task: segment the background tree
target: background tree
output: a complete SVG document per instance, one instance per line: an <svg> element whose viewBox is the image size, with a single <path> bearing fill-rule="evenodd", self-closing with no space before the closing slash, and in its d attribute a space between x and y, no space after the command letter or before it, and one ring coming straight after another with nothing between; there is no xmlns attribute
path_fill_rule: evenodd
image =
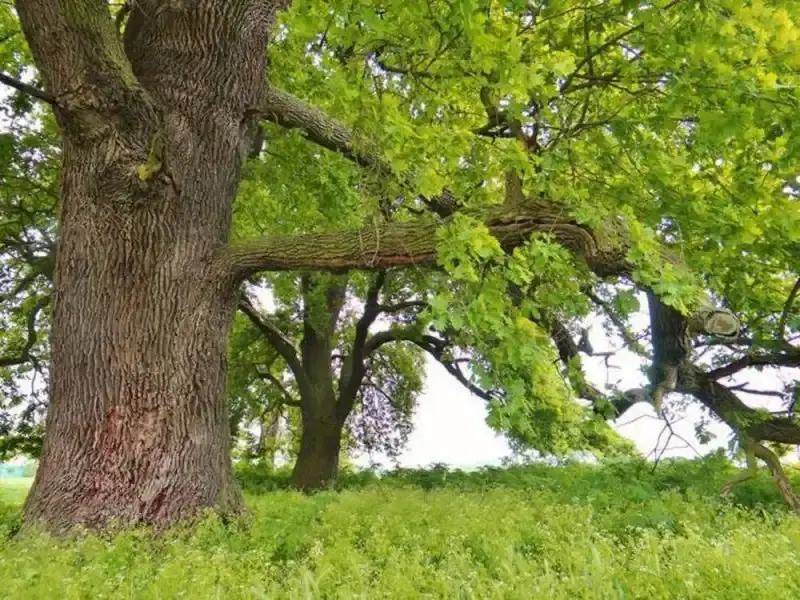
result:
<svg viewBox="0 0 800 600"><path fill-rule="evenodd" d="M468 2L296 2L273 30L280 3L262 0L202 1L187 7L136 1L118 30L107 4L91 0L17 1L17 12L43 84L32 88L10 74L3 81L52 105L62 138L47 434L36 482L26 505L27 520L55 529L80 524L101 528L114 519L163 525L207 507L235 512L242 502L231 479L224 381L226 341L241 282L261 271L377 270L438 263L448 282L431 290L429 327L481 356L473 372L483 390L503 390L488 400L494 424L515 429L542 447L562 448L585 438L596 422L574 398L594 396L567 350L569 384L561 380L551 334L590 311L586 293L603 285L634 284L648 293L653 351L652 388L643 392L659 409L667 392L686 391L735 428L762 459L763 440L797 444L800 430L792 417L755 412L690 357L694 339L705 334L739 340L739 321L712 304L722 298L736 311L782 316L778 346L750 345L746 360L797 365L794 289L799 221L792 183L797 175L796 118L796 2L747 6L726 2L603 3L599 5ZM261 119L297 133L353 162L346 179L360 166L364 182L336 204L337 226L230 240L231 218L243 160L252 151ZM756 306L736 295L734 281L765 288ZM266 40L270 40L270 83L266 82ZM303 204L305 199L273 194L275 199Z"/></svg>
<svg viewBox="0 0 800 600"><path fill-rule="evenodd" d="M305 275L283 283L282 292L289 295L278 299L278 318L263 314L246 299L241 300L240 307L253 326L277 351L282 360L276 376L259 369L253 373L278 390L281 405L299 408L298 445L292 480L297 487L307 490L320 488L337 477L340 456L351 441L351 449L381 450L396 455L408 436L414 403L421 389L423 373L420 353L416 346L388 347L382 334L369 331L382 314L400 312L401 307L383 304L387 274L382 272L371 278L364 303L357 302L358 281L343 276ZM290 376L287 382L282 376L287 372Z"/></svg>

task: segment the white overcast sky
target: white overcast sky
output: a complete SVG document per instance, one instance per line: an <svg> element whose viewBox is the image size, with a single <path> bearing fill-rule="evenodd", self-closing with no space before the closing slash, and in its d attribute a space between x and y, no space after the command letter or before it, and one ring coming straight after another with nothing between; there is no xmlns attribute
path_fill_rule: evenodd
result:
<svg viewBox="0 0 800 600"><path fill-rule="evenodd" d="M451 377L436 361L427 357L428 375L424 391L419 399L414 419L414 427L406 451L399 457L399 465L407 467L422 467L437 463L443 463L460 468L473 468L489 465L499 465L502 459L511 453L505 438L491 430L486 423L487 409L483 400L471 394ZM705 454L728 444L730 430L725 424L712 423L709 428L717 437L708 444L702 446L696 439L694 427L703 412L695 401L685 412L684 417L672 423L675 432L694 446L688 449L685 442L673 438L663 456L690 457ZM656 419L654 408L641 402L635 405L613 423L615 430L633 441L645 455L655 450L664 422ZM748 382L750 388L765 390L780 390L790 374L771 370L735 378L736 383ZM645 379L638 369L638 361L619 358L610 362L621 367L621 371L613 370L611 375L621 380L624 388L643 386ZM589 378L597 386L605 383L605 369L600 360L584 358ZM761 406L775 410L780 409L778 399L744 394L742 398L751 406ZM372 459L379 464L390 466L388 458L377 456L359 456L355 462L366 467ZM605 351L610 346L601 344L605 337L600 330L591 337L596 351ZM666 444L666 433L658 446L659 454Z"/></svg>

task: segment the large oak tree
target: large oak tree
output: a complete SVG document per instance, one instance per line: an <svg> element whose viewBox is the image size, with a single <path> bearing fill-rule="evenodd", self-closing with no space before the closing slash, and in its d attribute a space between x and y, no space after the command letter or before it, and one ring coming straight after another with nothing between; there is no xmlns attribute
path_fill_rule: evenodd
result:
<svg viewBox="0 0 800 600"><path fill-rule="evenodd" d="M225 393L226 340L242 281L260 271L381 269L438 263L451 281L432 301L431 326L475 345L492 368L483 369L483 384L504 390L489 401L497 422L508 422L542 446L571 443L563 423L584 422L573 403L560 401L549 369L553 342L568 369L571 390L600 406L628 401L606 396L582 380L574 344L563 321L587 312L581 300L603 281L633 281L650 295L653 386L644 393L658 406L670 390L691 394L740 433L744 445L781 474L763 440L798 444L800 428L791 416L762 414L743 403L720 379L750 365L798 365L795 275L799 216L795 199L798 151L792 131L796 115L796 4L777 1L757 7L730 1L590 4L555 2L328 2L297 1L280 29L275 19L288 2L261 0L133 1L116 14L102 0L17 0L17 14L42 81L42 90L5 74L2 81L51 105L62 135L52 307L49 408L42 461L25 510L27 520L55 530L76 525L102 528L114 520L164 525L207 508L236 513L243 502L232 479ZM259 139L261 121L302 132L308 141L341 154L386 186L374 193L380 210L360 227L302 231L231 241L230 232L242 165ZM693 338L705 334L724 336L736 359L710 370L692 361ZM743 315L744 335L728 311L708 308L719 296ZM276 82L308 97L317 107L275 86ZM765 291L752 293L754 276Z"/></svg>

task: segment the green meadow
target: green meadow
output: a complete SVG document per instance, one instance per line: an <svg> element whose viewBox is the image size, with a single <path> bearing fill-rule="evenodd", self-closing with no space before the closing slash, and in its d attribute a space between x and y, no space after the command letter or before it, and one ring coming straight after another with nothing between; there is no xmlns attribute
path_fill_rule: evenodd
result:
<svg viewBox="0 0 800 600"><path fill-rule="evenodd" d="M768 476L739 486L727 498L720 498L718 488L736 472L722 456L699 460L666 461L653 472L652 465L639 461L590 466L575 464L564 467L530 466L463 472L441 469L396 471L380 477L372 473L347 473L336 489L308 497L287 489L287 474L240 466L239 475L247 494L249 514L241 520L225 523L210 515L198 526L155 537L143 530L102 537L84 534L60 542L45 537L14 535L19 525L19 509L28 482L11 479L0 484L2 545L0 552L2 596L9 599L324 598L564 598L670 598L773 600L800 598L800 520L788 513ZM795 483L800 482L800 471L790 471Z"/></svg>

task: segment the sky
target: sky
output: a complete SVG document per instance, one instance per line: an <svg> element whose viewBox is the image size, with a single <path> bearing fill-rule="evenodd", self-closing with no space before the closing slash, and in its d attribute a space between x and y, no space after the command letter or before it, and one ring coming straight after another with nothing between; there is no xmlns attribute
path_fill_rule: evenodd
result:
<svg viewBox="0 0 800 600"><path fill-rule="evenodd" d="M483 400L471 394L457 382L434 359L426 358L427 380L413 419L414 428L405 451L399 458L398 465L405 467L425 467L435 463L444 463L456 468L469 469L492 465L500 465L504 457L509 457L511 452L505 438L491 430L486 423L487 409ZM663 457L695 457L728 445L730 429L722 423L713 423L708 427L717 437L703 446L697 441L694 428L702 413L697 403L692 403L681 419L673 422L674 431L687 441L672 439ZM635 405L613 422L614 428L621 434L632 440L643 454L648 454L658 447L658 454L664 448L667 434L657 443L665 423L657 418L654 409L649 405L642 403ZM737 378L737 383L747 381L752 387L767 390L780 390L783 378L772 372ZM644 378L638 371L638 367L629 362L622 377L633 388L644 384ZM385 456L359 455L354 462L360 466L367 466L372 461L388 467L392 464ZM777 398L769 400L742 394L748 405L778 408ZM605 381L604 369L594 364L587 369L589 379L595 384L601 384ZM598 361L584 358L586 364ZM687 447L688 441L694 448Z"/></svg>
<svg viewBox="0 0 800 600"><path fill-rule="evenodd" d="M467 469L499 465L511 452L505 437L495 432L486 424L487 410L484 400L473 395L456 381L432 358L426 357L427 379L414 416L414 428L405 451L399 458L398 465L405 467L425 467L435 463L444 463L457 468ZM613 428L636 444L638 449L653 460L656 456L689 458L707 454L719 448L728 448L731 431L725 424L712 421L708 428L715 437L708 444L700 444L695 433L695 424L699 422L704 412L698 402L692 401L678 416L671 419L672 427L677 435L667 443L668 432L663 434L665 422L657 418L654 408L646 403L636 404L612 423ZM631 352L622 350L609 359L610 370L606 368L603 358L582 356L588 380L600 389L608 382L616 384L623 390L647 385L646 377L640 369L643 360ZM725 382L734 385L746 383L748 388L766 391L780 391L787 382L800 378L800 369L766 369L760 372L750 369ZM605 333L599 319L589 320L591 344L597 354L620 349L623 342ZM780 398L740 393L740 397L750 406L778 410L782 408ZM359 455L354 462L360 466L368 466L371 462L388 467L392 464L386 456ZM646 326L649 317L643 310L632 317L633 330L639 331ZM665 404L680 402L680 396L670 395ZM799 450L785 461L799 460ZM647 304L642 296L639 303L646 308Z"/></svg>

